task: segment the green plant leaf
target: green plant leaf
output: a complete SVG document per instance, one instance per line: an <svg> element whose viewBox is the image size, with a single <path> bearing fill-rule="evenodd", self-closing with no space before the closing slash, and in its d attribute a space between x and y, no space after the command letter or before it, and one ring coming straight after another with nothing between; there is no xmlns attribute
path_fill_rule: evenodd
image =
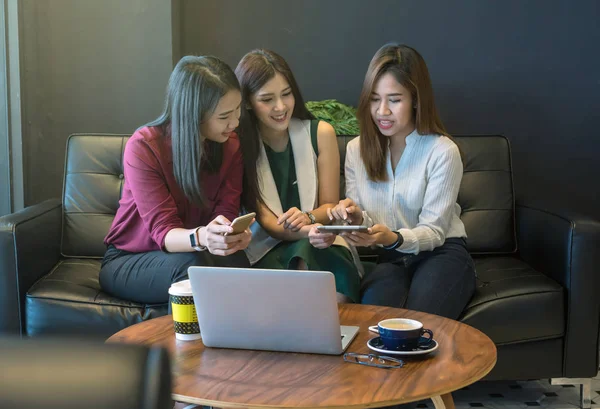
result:
<svg viewBox="0 0 600 409"><path fill-rule="evenodd" d="M356 115L356 110L354 107L346 105L334 99L326 99L328 100L314 101L307 101L305 105L309 111L318 119L330 123L334 128L338 135L359 135L359 127Z"/></svg>

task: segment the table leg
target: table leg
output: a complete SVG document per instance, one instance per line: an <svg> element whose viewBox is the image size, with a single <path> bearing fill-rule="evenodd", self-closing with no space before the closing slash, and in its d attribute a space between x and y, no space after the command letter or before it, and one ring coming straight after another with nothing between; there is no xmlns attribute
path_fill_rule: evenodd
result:
<svg viewBox="0 0 600 409"><path fill-rule="evenodd" d="M435 396L431 398L433 402L436 409L455 409L455 407L453 399L451 393L450 393L439 396Z"/></svg>

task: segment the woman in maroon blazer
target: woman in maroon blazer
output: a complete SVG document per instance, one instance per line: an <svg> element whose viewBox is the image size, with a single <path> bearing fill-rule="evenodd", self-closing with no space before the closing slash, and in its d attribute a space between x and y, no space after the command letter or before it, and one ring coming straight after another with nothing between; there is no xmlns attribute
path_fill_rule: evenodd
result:
<svg viewBox="0 0 600 409"><path fill-rule="evenodd" d="M239 84L231 68L216 57L204 56L186 56L179 61L169 79L164 111L159 118L136 131L125 146L123 162L125 180L117 214L105 240L107 247L100 274L100 284L106 292L121 298L142 303L163 303L168 301L168 289L172 283L186 279L188 266L207 265L249 267L249 263L243 251L251 240L250 230L236 235L224 235L232 230L230 223L239 213L243 174L243 163L238 136L234 131L239 123L241 97Z"/></svg>

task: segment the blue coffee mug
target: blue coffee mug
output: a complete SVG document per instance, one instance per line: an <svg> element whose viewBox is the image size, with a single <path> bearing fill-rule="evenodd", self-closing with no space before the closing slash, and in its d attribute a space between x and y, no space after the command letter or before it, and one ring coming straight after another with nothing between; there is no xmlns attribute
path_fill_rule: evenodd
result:
<svg viewBox="0 0 600 409"><path fill-rule="evenodd" d="M400 318L384 320L378 323L378 331L382 342L387 350L404 351L408 351L422 347L428 347L433 341L433 332L428 329L424 329L422 323L415 320ZM430 335L427 337L423 336L426 334Z"/></svg>

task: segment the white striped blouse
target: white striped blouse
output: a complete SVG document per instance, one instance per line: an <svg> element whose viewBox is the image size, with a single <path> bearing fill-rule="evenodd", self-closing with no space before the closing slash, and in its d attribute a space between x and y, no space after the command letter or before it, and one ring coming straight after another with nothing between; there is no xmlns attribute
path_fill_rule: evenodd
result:
<svg viewBox="0 0 600 409"><path fill-rule="evenodd" d="M416 130L406 137L406 146L394 172L392 169L390 153L388 148L386 166L387 182L375 182L370 180L360 154L359 137L348 143L345 164L346 196L358 204L365 213L365 225L383 224L402 235L404 242L397 250L403 253L417 254L421 251L429 251L444 244L446 238L466 237L465 227L460 219L461 207L456 203L463 172L463 166L458 148L452 140L444 136L434 135L419 135Z"/></svg>

